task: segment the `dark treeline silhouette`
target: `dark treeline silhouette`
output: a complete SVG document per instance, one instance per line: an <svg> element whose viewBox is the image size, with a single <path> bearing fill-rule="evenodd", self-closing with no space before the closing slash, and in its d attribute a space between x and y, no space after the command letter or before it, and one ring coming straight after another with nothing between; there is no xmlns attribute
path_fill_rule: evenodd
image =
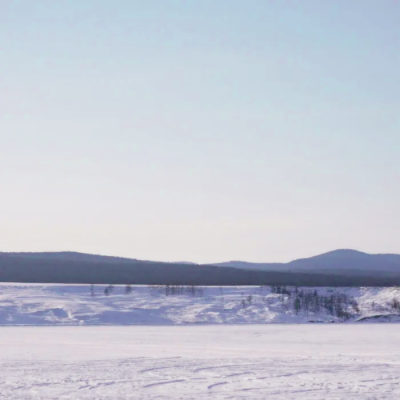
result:
<svg viewBox="0 0 400 400"><path fill-rule="evenodd" d="M118 284L175 285L194 285L198 286L213 285L229 285L233 286L242 285L330 286L391 286L400 285L400 275L388 277L374 276L347 276L312 273L282 272L249 270L227 267L218 267L210 265L199 265L164 263L140 261L125 262L99 262L91 261L52 259L42 259L35 257L8 255L4 253L0 255L0 282L46 283Z"/></svg>

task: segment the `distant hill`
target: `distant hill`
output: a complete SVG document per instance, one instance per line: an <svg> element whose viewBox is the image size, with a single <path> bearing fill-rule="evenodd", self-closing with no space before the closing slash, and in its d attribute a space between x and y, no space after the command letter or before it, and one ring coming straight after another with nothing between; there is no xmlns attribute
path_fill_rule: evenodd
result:
<svg viewBox="0 0 400 400"><path fill-rule="evenodd" d="M365 274L369 275L382 274L387 275L396 274L400 274L400 255L396 254L370 254L348 249L341 249L308 258L295 260L287 263L254 263L239 261L234 261L212 264L223 267L232 267L249 270L280 271L305 272L310 272L336 274Z"/></svg>
<svg viewBox="0 0 400 400"><path fill-rule="evenodd" d="M360 279L351 280L336 276L317 274L278 272L250 270L248 271L236 268L207 265L196 265L150 262L134 260L130 262L121 261L111 262L108 258L107 262L91 261L95 258L87 257L82 257L85 261L74 259L70 260L54 255L25 255L6 254L2 253L0 257L0 282L49 283L116 284L174 285L213 285L217 286L224 285L288 285L311 286L327 286L328 281L330 286L337 286L354 285L375 286L378 281L369 277ZM379 284L383 286L391 286L393 281L380 279ZM400 275L398 280L400 284Z"/></svg>
<svg viewBox="0 0 400 400"><path fill-rule="evenodd" d="M0 256L2 255L12 257L21 257L30 259L45 260L75 261L94 262L117 263L123 263L142 262L146 262L146 261L128 258L118 257L112 256L96 255L76 252L68 251L64 251L62 252L15 252L5 253L0 252Z"/></svg>
<svg viewBox="0 0 400 400"><path fill-rule="evenodd" d="M252 263L236 261L210 265L201 265L190 263L177 263L146 261L126 258L95 255L73 252L11 253L0 253L0 282L53 283L77 283L173 285L271 285L314 286L391 286L400 284L400 255L390 254L381 254L373 255L351 250L338 250L309 258L296 260L288 263Z"/></svg>

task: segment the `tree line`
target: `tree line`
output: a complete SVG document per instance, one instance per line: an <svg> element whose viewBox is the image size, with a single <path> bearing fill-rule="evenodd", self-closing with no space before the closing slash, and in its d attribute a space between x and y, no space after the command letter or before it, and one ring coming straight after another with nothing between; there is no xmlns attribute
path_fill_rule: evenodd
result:
<svg viewBox="0 0 400 400"><path fill-rule="evenodd" d="M84 284L131 284L183 286L229 286L252 285L287 286L329 286L333 287L348 286L384 286L388 287L400 285L400 275L388 277L376 276L350 276L308 273L250 270L246 270L230 267L220 267L209 265L187 265L166 263L126 262L122 263L106 262L96 262L32 259L21 257L10 257L6 255L0 255L0 282L43 283Z"/></svg>

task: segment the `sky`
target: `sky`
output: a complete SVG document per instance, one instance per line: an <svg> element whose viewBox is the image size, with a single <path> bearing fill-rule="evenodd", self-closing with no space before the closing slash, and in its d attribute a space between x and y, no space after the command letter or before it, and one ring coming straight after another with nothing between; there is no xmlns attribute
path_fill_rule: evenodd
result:
<svg viewBox="0 0 400 400"><path fill-rule="evenodd" d="M70 250L155 260L207 262L234 260L283 262L340 248L351 248L373 253L400 253L400 2L395 0L286 1L282 0L115 0L0 0L0 251L53 251Z"/></svg>

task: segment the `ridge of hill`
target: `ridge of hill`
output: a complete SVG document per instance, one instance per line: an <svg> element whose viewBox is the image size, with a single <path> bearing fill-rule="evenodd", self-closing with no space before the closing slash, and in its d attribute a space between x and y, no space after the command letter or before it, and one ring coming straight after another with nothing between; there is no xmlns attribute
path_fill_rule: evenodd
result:
<svg viewBox="0 0 400 400"><path fill-rule="evenodd" d="M371 254L349 249L341 249L332 251L312 257L294 260L287 263L255 263L239 261L234 261L212 264L221 267L233 267L249 270L280 271L329 273L334 274L349 274L353 275L382 273L383 275L400 274L400 255L396 254Z"/></svg>
<svg viewBox="0 0 400 400"><path fill-rule="evenodd" d="M400 284L400 255L392 254L369 254L351 250L337 250L327 253L286 263L263 263L233 262L212 264L172 263L96 255L74 252L8 253L0 253L0 282L53 283L145 284L194 285L267 285L322 286L391 286Z"/></svg>

